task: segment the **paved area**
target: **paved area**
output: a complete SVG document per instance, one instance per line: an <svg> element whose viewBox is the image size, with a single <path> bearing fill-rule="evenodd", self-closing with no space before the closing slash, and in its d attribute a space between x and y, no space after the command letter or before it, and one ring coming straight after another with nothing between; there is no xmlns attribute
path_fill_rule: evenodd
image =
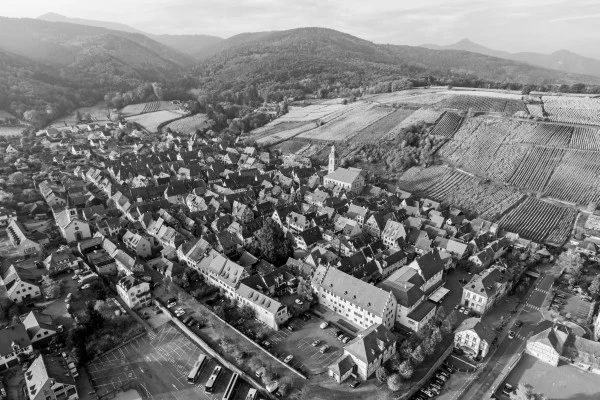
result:
<svg viewBox="0 0 600 400"><path fill-rule="evenodd" d="M166 323L155 333L151 333L135 340L128 344L89 363L87 367L98 396L120 387L131 379L137 381L141 389L140 395L145 399L168 399L172 400L203 399L220 399L231 376L231 372L225 369L218 382L214 394L204 392L204 385L217 363L211 359L203 368L196 384L190 385L187 381L187 377L194 363L202 353L200 349L170 323ZM235 398L243 398L244 394L249 389L245 382L240 388Z"/></svg>
<svg viewBox="0 0 600 400"><path fill-rule="evenodd" d="M547 400L564 399L568 399L587 400L598 399L598 387L600 387L600 375L595 374L583 371L570 365L562 365L554 367L539 360L532 356L525 354L508 376L506 381L515 387L519 384L528 384L532 385L534 391L545 395ZM508 399L508 396L499 393L499 399Z"/></svg>

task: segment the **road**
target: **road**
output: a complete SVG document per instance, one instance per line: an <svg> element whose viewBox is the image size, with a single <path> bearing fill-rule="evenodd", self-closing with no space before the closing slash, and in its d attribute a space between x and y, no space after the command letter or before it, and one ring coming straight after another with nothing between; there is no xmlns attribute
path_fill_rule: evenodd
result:
<svg viewBox="0 0 600 400"><path fill-rule="evenodd" d="M550 291L554 280L554 276L550 274L541 276L530 289L520 310L515 317L511 315L512 318L503 332L497 349L481 370L473 376L472 384L466 387L453 398L460 399L474 399L488 398L496 388L492 386L506 365L512 360L514 356L522 351L525 347L527 338L533 334L536 329L536 325L543 319L540 309L546 297ZM507 335L508 330L513 330L516 334L515 339L509 339ZM519 328L513 326L516 320L522 321L524 325Z"/></svg>

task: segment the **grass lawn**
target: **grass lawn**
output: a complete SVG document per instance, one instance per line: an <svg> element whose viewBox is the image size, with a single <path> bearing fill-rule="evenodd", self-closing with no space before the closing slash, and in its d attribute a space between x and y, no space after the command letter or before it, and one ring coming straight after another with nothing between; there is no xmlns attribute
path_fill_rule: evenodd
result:
<svg viewBox="0 0 600 400"><path fill-rule="evenodd" d="M514 386L521 384L530 384L535 392L544 394L548 400L561 399L567 399L590 400L598 398L598 387L600 387L600 376L595 374L583 371L570 365L561 365L558 367L554 367L539 360L532 356L525 354L508 376L506 381Z"/></svg>

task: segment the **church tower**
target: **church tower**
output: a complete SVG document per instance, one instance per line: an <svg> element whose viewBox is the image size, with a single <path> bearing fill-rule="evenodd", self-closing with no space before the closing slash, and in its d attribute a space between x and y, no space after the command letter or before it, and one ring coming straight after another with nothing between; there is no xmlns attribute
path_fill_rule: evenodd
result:
<svg viewBox="0 0 600 400"><path fill-rule="evenodd" d="M333 173L337 167L336 162L335 146L333 145L332 145L330 154L329 155L328 173Z"/></svg>

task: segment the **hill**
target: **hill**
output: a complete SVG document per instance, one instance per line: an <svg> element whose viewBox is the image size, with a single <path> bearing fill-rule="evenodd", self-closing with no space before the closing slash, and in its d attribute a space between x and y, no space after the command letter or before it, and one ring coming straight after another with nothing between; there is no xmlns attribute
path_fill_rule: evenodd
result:
<svg viewBox="0 0 600 400"><path fill-rule="evenodd" d="M214 46L196 71L208 88L220 87L226 84L234 91L244 90L253 85L287 90L289 94L325 86L337 91L343 88L356 88L375 85L384 81L393 81L409 77L422 85L433 83L447 84L452 83L468 86L481 84L481 81L547 84L584 82L595 84L600 83L600 78L566 73L541 68L510 60L464 51L448 50L442 51L410 46L380 45L334 30L319 28L301 28L291 30L237 35Z"/></svg>
<svg viewBox="0 0 600 400"><path fill-rule="evenodd" d="M490 56L521 62L540 67L574 74L582 74L596 77L600 77L600 60L586 57L580 55L566 50L560 50L550 54L545 54L533 52L525 52L513 53L494 50L475 43L467 39L463 39L457 43L443 46L431 44L427 44L420 46L435 50L456 50L467 51Z"/></svg>
<svg viewBox="0 0 600 400"><path fill-rule="evenodd" d="M36 19L51 22L59 22L77 24L103 28L113 30L127 32L131 33L146 34L146 33L142 31L129 26L124 24L106 21L102 21L68 17L55 13L51 12L40 16Z"/></svg>

